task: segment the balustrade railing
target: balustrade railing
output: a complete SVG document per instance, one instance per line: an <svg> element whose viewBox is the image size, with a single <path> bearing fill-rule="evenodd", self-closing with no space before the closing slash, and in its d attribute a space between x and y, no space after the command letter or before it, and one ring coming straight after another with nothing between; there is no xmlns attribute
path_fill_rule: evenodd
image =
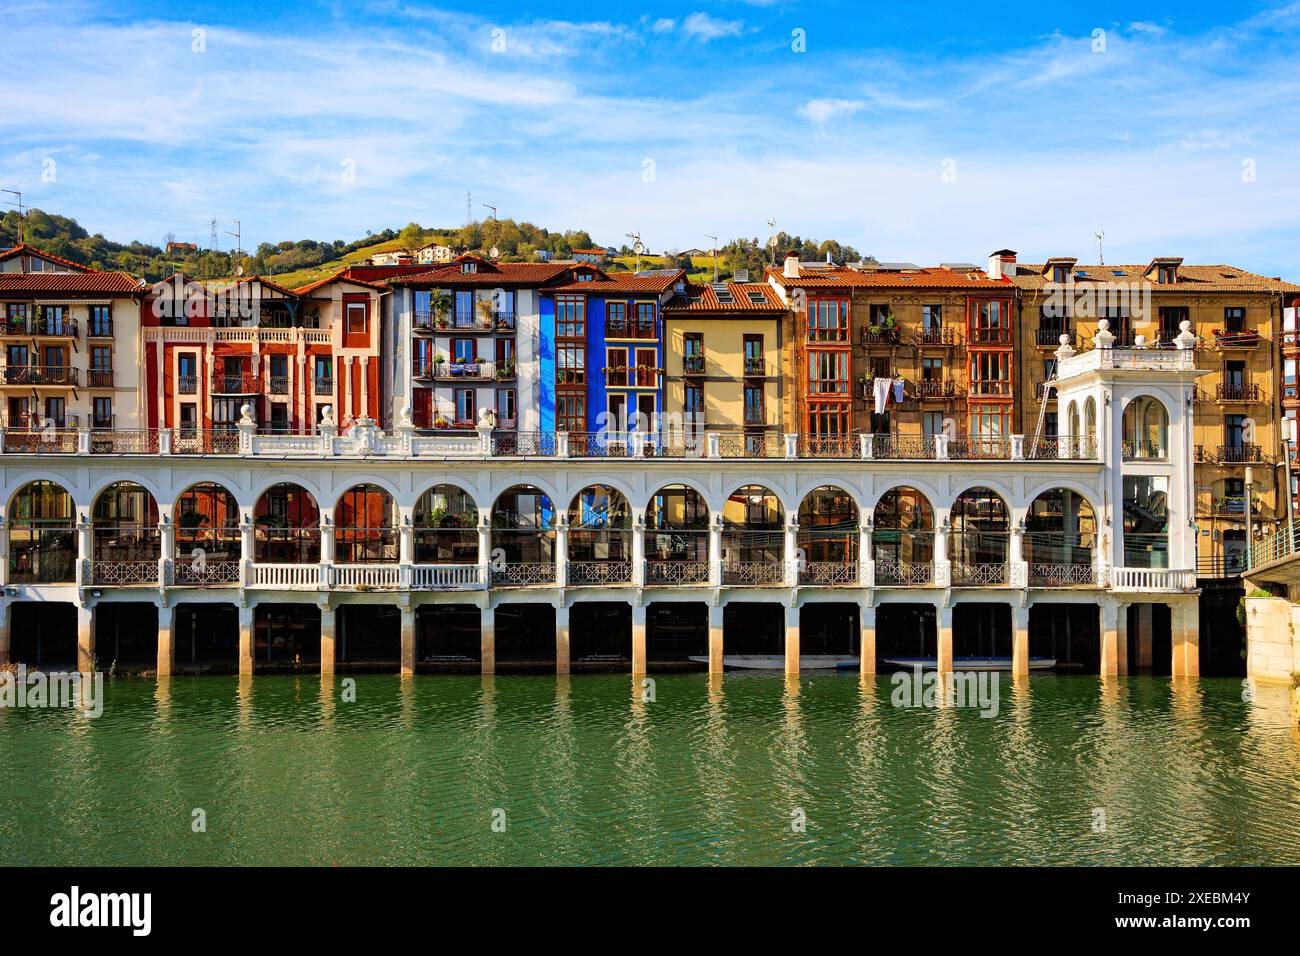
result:
<svg viewBox="0 0 1300 956"><path fill-rule="evenodd" d="M934 566L932 561L916 562L879 558L875 559L875 583L879 586L922 586L930 584L934 578Z"/></svg>
<svg viewBox="0 0 1300 956"><path fill-rule="evenodd" d="M1006 562L994 563L972 563L953 561L951 565L952 586L985 586L1006 584L1008 580L1008 566Z"/></svg>
<svg viewBox="0 0 1300 956"><path fill-rule="evenodd" d="M859 566L857 560L847 562L805 562L799 572L799 581L800 585L819 586L854 585L859 584Z"/></svg>
<svg viewBox="0 0 1300 956"><path fill-rule="evenodd" d="M629 583L632 579L632 563L628 561L583 561L568 563L568 584L572 586Z"/></svg>
<svg viewBox="0 0 1300 956"><path fill-rule="evenodd" d="M507 563L491 568L491 582L493 586L511 587L516 586L556 585L556 565L550 561L544 563Z"/></svg>
<svg viewBox="0 0 1300 956"><path fill-rule="evenodd" d="M722 569L722 582L726 585L751 586L774 586L784 584L785 574L783 563L775 561L740 561L724 563Z"/></svg>
<svg viewBox="0 0 1300 956"><path fill-rule="evenodd" d="M682 585L707 585L710 579L708 561L650 559L646 563L646 584L667 586Z"/></svg>
<svg viewBox="0 0 1300 956"><path fill-rule="evenodd" d="M1069 563L1033 562L1029 565L1028 579L1031 586L1038 587L1061 587L1094 584L1095 580L1094 566L1090 563Z"/></svg>

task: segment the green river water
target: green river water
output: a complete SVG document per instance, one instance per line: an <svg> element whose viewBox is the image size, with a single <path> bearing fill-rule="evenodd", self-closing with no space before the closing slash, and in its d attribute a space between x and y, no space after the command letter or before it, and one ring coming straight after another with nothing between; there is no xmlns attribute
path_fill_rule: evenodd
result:
<svg viewBox="0 0 1300 956"><path fill-rule="evenodd" d="M557 677L358 676L354 702L343 701L344 678L279 676L109 680L103 716L91 720L68 711L0 710L0 864L150 865L233 864L1300 864L1300 735L1291 727L1287 688L1256 687L1251 701L1237 678L1175 684L1160 678L1037 677L1016 685L1002 675L997 717L983 719L975 709L894 707L889 676L861 683L855 675L824 675L788 682L780 675L665 675L655 675L651 701L628 674ZM194 832L194 810L203 810L207 832Z"/></svg>

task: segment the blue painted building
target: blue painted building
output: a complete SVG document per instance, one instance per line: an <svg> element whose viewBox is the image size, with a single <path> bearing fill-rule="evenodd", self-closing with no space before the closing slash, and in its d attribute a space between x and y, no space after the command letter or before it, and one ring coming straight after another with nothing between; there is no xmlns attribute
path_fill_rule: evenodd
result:
<svg viewBox="0 0 1300 956"><path fill-rule="evenodd" d="M573 434L636 429L656 430L663 408L664 340L661 307L685 285L685 273L679 269L629 274L610 274L593 266L574 266L571 281L541 289L539 309L539 420L542 431L566 431Z"/></svg>

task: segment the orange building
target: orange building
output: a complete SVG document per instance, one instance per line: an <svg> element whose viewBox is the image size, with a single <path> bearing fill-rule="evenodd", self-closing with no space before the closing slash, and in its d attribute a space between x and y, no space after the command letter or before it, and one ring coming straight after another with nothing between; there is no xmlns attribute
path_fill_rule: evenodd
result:
<svg viewBox="0 0 1300 956"><path fill-rule="evenodd" d="M259 276L224 287L202 286L179 276L155 286L145 315L143 333L149 427L173 428L181 435L235 430L243 405L252 405L253 417L262 431L309 434L329 406L342 430L364 415L386 425L382 398L381 323L382 287L338 272L315 283L292 290Z"/></svg>

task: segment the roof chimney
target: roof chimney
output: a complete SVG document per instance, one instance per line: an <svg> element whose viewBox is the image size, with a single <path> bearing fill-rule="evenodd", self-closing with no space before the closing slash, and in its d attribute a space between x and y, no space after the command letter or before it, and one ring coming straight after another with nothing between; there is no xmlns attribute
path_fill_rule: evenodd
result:
<svg viewBox="0 0 1300 956"><path fill-rule="evenodd" d="M988 260L988 277L993 280L1010 279L1015 275L1017 252L1007 249L1003 249L991 253Z"/></svg>
<svg viewBox="0 0 1300 956"><path fill-rule="evenodd" d="M785 278L795 279L800 277L800 260L797 252L792 251L788 253L784 260L783 270L783 274Z"/></svg>

